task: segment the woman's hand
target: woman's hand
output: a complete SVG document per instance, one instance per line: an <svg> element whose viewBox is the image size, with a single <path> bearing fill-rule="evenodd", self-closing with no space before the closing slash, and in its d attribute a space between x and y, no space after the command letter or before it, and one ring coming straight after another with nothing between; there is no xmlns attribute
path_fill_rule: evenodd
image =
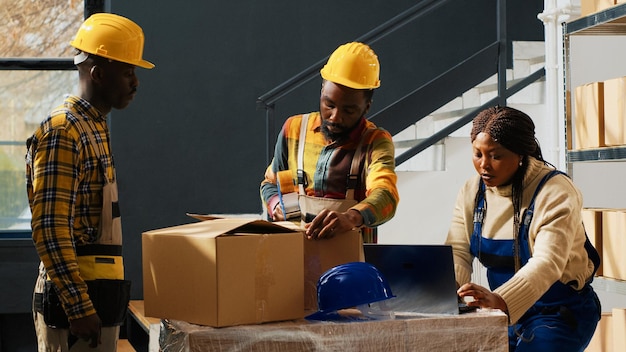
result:
<svg viewBox="0 0 626 352"><path fill-rule="evenodd" d="M486 288L473 283L466 283L460 287L457 291L458 296L462 298L470 296L473 297L473 301L466 302L468 306L477 306L481 308L489 308L498 309L506 313L508 308L502 297Z"/></svg>

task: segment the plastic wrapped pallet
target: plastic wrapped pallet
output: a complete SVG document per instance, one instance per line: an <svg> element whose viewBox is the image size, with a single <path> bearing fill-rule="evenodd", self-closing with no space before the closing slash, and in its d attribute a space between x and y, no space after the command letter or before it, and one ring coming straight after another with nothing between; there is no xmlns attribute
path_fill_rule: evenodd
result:
<svg viewBox="0 0 626 352"><path fill-rule="evenodd" d="M255 325L248 325L220 328L201 326L173 320L163 320L160 335L160 347L162 352L181 351L248 351L281 352L328 351L356 352L381 351L391 352L398 351L443 351L447 352L460 351L481 351L504 352L508 351L507 338L507 317L502 312L482 310L475 313L460 315L438 315L405 317L399 316L394 320L339 322L312 322L301 320Z"/></svg>

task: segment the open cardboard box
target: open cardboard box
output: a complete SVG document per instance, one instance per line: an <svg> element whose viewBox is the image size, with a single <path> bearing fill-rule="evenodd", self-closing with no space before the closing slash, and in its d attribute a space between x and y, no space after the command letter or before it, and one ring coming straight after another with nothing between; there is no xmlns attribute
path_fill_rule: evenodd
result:
<svg viewBox="0 0 626 352"><path fill-rule="evenodd" d="M317 284L322 274L333 267L344 263L359 261L364 261L363 244L362 235L360 229L354 229L343 233L338 234L331 238L320 240L309 240L304 238L303 242L304 248L304 308L307 315L318 309L317 298ZM305 231L302 227L290 221L273 222L273 223L296 231ZM209 215L188 213L187 215L199 220L212 220L221 218L221 215Z"/></svg>
<svg viewBox="0 0 626 352"><path fill-rule="evenodd" d="M303 294L304 271L303 237L302 232L262 220L240 218L216 219L144 232L142 236L144 301L146 316L187 321L192 323L217 327L297 319L304 317Z"/></svg>

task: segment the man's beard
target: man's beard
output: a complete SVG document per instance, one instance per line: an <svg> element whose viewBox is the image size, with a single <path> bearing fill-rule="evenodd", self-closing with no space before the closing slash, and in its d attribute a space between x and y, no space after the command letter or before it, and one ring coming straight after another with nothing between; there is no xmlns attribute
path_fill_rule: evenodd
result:
<svg viewBox="0 0 626 352"><path fill-rule="evenodd" d="M360 118L356 124L352 127L347 129L339 125L332 123L327 120L322 120L321 130L325 137L329 140L335 142L341 142L348 139L351 132L359 125ZM331 132L329 129L330 126L337 127L341 128L340 132Z"/></svg>

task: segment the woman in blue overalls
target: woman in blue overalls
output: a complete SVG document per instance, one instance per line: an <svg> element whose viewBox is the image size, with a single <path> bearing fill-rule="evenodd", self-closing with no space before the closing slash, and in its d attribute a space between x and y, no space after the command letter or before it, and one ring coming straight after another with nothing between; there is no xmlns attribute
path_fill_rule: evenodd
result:
<svg viewBox="0 0 626 352"><path fill-rule="evenodd" d="M532 119L521 111L507 107L493 107L483 111L474 119L471 134L473 163L478 175L467 181L458 194L451 225L446 242L453 246L459 297L473 297L469 305L498 309L506 312L509 318L509 351L528 351L583 351L591 339L600 316L600 303L590 284L599 263L598 253L588 241L581 218L582 195L566 175L560 173L544 160L536 138ZM486 268L490 289L470 282L473 258L478 258Z"/></svg>

